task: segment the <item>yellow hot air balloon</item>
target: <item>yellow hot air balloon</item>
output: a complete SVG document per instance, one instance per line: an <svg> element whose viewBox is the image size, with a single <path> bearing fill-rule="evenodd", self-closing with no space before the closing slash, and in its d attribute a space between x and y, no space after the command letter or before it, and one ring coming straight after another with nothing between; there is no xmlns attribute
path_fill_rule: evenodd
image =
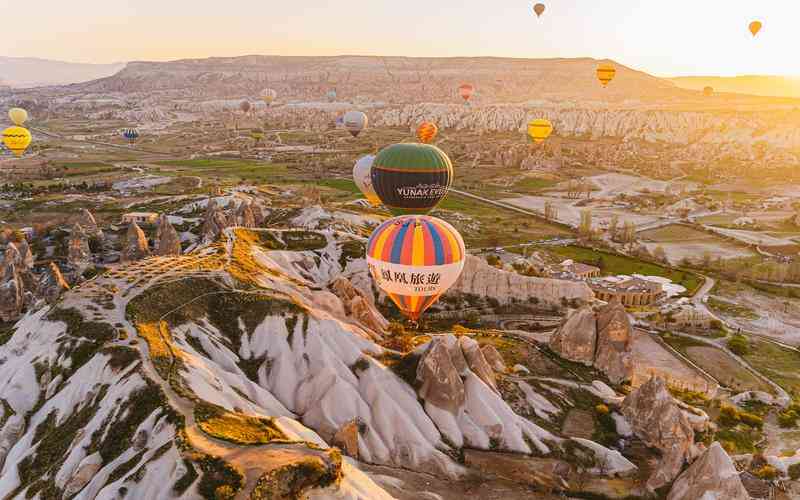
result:
<svg viewBox="0 0 800 500"><path fill-rule="evenodd" d="M533 9L537 16L538 17L539 17L544 13L545 9L545 5L541 3L538 3L534 5Z"/></svg>
<svg viewBox="0 0 800 500"><path fill-rule="evenodd" d="M30 144L32 139L30 132L25 128L17 126L13 126L4 130L2 135L4 144L15 156L19 157L23 154Z"/></svg>
<svg viewBox="0 0 800 500"><path fill-rule="evenodd" d="M14 124L18 126L22 126L28 118L28 115L27 111L21 108L11 108L8 112L8 116Z"/></svg>
<svg viewBox="0 0 800 500"><path fill-rule="evenodd" d="M537 143L542 143L550 136L553 130L552 123L546 119L534 119L528 123L528 134L533 141Z"/></svg>
<svg viewBox="0 0 800 500"><path fill-rule="evenodd" d="M758 21L754 21L749 24L749 29L753 36L756 36L762 28L762 22Z"/></svg>
<svg viewBox="0 0 800 500"><path fill-rule="evenodd" d="M709 97L713 95L714 91L713 87L709 86L705 86L703 90L703 94L707 97Z"/></svg>
<svg viewBox="0 0 800 500"><path fill-rule="evenodd" d="M596 71L597 77L600 82L604 87L608 85L616 76L616 68L611 64L606 63L599 65Z"/></svg>

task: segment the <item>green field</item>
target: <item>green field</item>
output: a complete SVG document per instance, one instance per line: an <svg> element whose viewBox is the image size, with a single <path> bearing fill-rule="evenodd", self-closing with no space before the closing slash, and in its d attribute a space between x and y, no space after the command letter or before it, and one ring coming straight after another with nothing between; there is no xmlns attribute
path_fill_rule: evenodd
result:
<svg viewBox="0 0 800 500"><path fill-rule="evenodd" d="M699 276L690 272L668 268L660 265L644 261L631 257L615 254L608 252L571 245L569 246L561 246L547 247L542 249L568 259L599 267L603 275L627 275L638 274L665 277L687 289L686 295L691 295L701 286L703 279Z"/></svg>
<svg viewBox="0 0 800 500"><path fill-rule="evenodd" d="M158 165L164 167L168 171L176 175L191 175L208 178L213 178L223 180L257 182L263 183L278 182L292 180L291 172L285 164L278 164L252 160L212 159L197 159L193 160L168 160L155 162Z"/></svg>
<svg viewBox="0 0 800 500"><path fill-rule="evenodd" d="M759 340L750 340L750 353L743 356L753 368L782 387L794 397L800 396L800 352L782 347L767 341Z"/></svg>

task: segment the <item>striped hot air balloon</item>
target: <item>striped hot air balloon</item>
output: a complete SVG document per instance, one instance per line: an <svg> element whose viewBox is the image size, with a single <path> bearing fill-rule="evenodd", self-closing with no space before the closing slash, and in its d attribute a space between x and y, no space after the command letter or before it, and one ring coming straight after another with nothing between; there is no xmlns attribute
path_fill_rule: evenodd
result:
<svg viewBox="0 0 800 500"><path fill-rule="evenodd" d="M423 214L434 208L447 195L453 176L453 168L449 157L440 149L432 145L416 143L402 143L389 146L380 151L372 165L371 176L373 189L386 208L396 215Z"/></svg>
<svg viewBox="0 0 800 500"><path fill-rule="evenodd" d="M530 138L537 143L542 143L550 136L553 130L553 125L548 119L536 119L528 122L528 133Z"/></svg>
<svg viewBox="0 0 800 500"><path fill-rule="evenodd" d="M367 261L370 272L377 285L388 295L406 317L414 321L457 281L463 269L465 256L465 245L459 232L445 221L434 217L419 215L408 215L387 220L373 232L367 245Z"/></svg>
<svg viewBox="0 0 800 500"><path fill-rule="evenodd" d="M19 157L23 154L30 144L32 140L32 137L29 131L25 128L18 126L13 126L4 130L2 134L3 143L15 156Z"/></svg>
<svg viewBox="0 0 800 500"><path fill-rule="evenodd" d="M122 134L125 139L128 140L129 144L134 145L137 140L139 136L138 130L134 128L126 128L128 129L123 129Z"/></svg>
<svg viewBox="0 0 800 500"><path fill-rule="evenodd" d="M616 68L611 64L604 63L604 64L599 65L596 71L597 77L601 84L605 87L615 78L616 74Z"/></svg>
<svg viewBox="0 0 800 500"><path fill-rule="evenodd" d="M429 144L435 138L438 133L438 128L435 124L431 122L425 121L419 125L416 132L418 140L422 143Z"/></svg>

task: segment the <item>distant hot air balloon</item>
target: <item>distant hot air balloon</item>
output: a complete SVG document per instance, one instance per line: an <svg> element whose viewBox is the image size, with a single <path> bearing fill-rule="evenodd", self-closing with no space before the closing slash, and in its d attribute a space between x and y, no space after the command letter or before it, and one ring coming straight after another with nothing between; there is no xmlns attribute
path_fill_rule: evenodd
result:
<svg viewBox="0 0 800 500"><path fill-rule="evenodd" d="M8 116L14 124L18 126L22 126L28 119L28 115L27 111L21 108L11 108L8 112Z"/></svg>
<svg viewBox="0 0 800 500"><path fill-rule="evenodd" d="M714 91L713 87L709 86L705 86L703 90L703 94L707 97L709 97L713 95Z"/></svg>
<svg viewBox="0 0 800 500"><path fill-rule="evenodd" d="M262 90L262 99L265 104L269 107L272 103L277 97L277 93L274 89L269 88Z"/></svg>
<svg viewBox="0 0 800 500"><path fill-rule="evenodd" d="M465 245L459 232L448 223L438 218L421 215L408 215L387 220L374 231L367 244L367 261L370 272L377 285L387 294L405 316L416 322L422 313L438 300L458 279L464 267Z"/></svg>
<svg viewBox="0 0 800 500"><path fill-rule="evenodd" d="M355 164L353 171L354 182L364 195L367 200L374 206L378 206L381 202L372 186L371 174L371 170L375 157L374 155L366 155L358 160Z"/></svg>
<svg viewBox="0 0 800 500"><path fill-rule="evenodd" d="M255 128L250 131L250 137L254 139L256 145L258 145L265 135L263 129L259 128Z"/></svg>
<svg viewBox="0 0 800 500"><path fill-rule="evenodd" d="M473 85L466 83L459 86L459 95L463 98L465 102L468 102L475 90Z"/></svg>
<svg viewBox="0 0 800 500"><path fill-rule="evenodd" d="M422 122L417 129L416 134L418 139L421 143L428 144L435 138L438 133L438 127L434 123L427 121Z"/></svg>
<svg viewBox="0 0 800 500"><path fill-rule="evenodd" d="M343 125L353 137L357 137L368 125L368 119L366 114L360 111L348 111L343 118Z"/></svg>
<svg viewBox="0 0 800 500"><path fill-rule="evenodd" d="M537 16L538 17L539 17L544 13L545 9L545 5L541 3L538 3L534 5L533 9Z"/></svg>
<svg viewBox="0 0 800 500"><path fill-rule="evenodd" d="M128 128L122 130L122 134L125 139L132 145L136 142L139 136L138 130L134 128Z"/></svg>
<svg viewBox="0 0 800 500"><path fill-rule="evenodd" d="M433 145L414 143L401 143L388 146L379 152L372 166L371 177L373 188L383 204L395 215L412 214L424 214L434 208L447 194L453 178L453 168L449 157L440 149Z"/></svg>
<svg viewBox="0 0 800 500"><path fill-rule="evenodd" d="M550 136L553 130L553 125L548 119L534 119L529 122L527 128L530 138L537 143L542 143Z"/></svg>
<svg viewBox="0 0 800 500"><path fill-rule="evenodd" d="M755 36L759 33L762 28L762 22L758 21L754 21L749 24L749 30L753 36Z"/></svg>
<svg viewBox="0 0 800 500"><path fill-rule="evenodd" d="M336 100L337 96L337 91L334 89L332 89L328 91L326 95L329 102L332 102Z"/></svg>
<svg viewBox="0 0 800 500"><path fill-rule="evenodd" d="M240 106L240 110L245 114L249 112L251 108L251 105L249 101L245 100L241 102Z"/></svg>
<svg viewBox="0 0 800 500"><path fill-rule="evenodd" d="M604 87L608 85L615 77L616 73L616 68L611 64L605 63L600 65L599 65L596 71L597 77L600 82Z"/></svg>
<svg viewBox="0 0 800 500"><path fill-rule="evenodd" d="M15 156L19 157L23 154L30 144L32 139L30 132L25 128L18 126L11 126L3 131L2 137L5 145Z"/></svg>

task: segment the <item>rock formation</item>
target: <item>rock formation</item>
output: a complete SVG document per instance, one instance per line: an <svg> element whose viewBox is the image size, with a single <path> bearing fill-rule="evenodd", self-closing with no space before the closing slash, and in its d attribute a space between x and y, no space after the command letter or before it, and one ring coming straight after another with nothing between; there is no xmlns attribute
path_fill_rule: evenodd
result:
<svg viewBox="0 0 800 500"><path fill-rule="evenodd" d="M42 275L39 281L37 289L37 295L45 300L49 304L54 304L60 297L63 292L70 289L60 270L54 262L51 262L48 268Z"/></svg>
<svg viewBox="0 0 800 500"><path fill-rule="evenodd" d="M120 262L128 262L140 260L150 255L147 238L141 228L134 222L130 222L120 256Z"/></svg>
<svg viewBox="0 0 800 500"><path fill-rule="evenodd" d="M254 228L257 226L254 213L251 204L248 200L247 202L242 202L236 210L235 217L235 225L247 228Z"/></svg>
<svg viewBox="0 0 800 500"><path fill-rule="evenodd" d="M154 253L159 256L174 255L180 255L182 251L180 238L177 232L169 221L168 215L162 213L159 218L156 235Z"/></svg>
<svg viewBox="0 0 800 500"><path fill-rule="evenodd" d="M488 265L484 260L474 256L468 255L465 261L464 269L459 279L447 293L447 296L472 295L492 297L502 304L509 304L512 300L527 301L535 298L541 306L561 307L563 300L585 303L590 301L594 298L594 294L586 283L524 276L517 273L500 270Z"/></svg>
<svg viewBox="0 0 800 500"><path fill-rule="evenodd" d="M687 470L682 473L674 483L668 495L667 500L713 499L736 500L749 500L750 496L747 492L731 459L718 442L714 442Z"/></svg>
<svg viewBox="0 0 800 500"><path fill-rule="evenodd" d="M464 336L459 338L459 343L468 367L474 373L485 383L496 392L498 392L494 371L485 358L478 342L473 339Z"/></svg>
<svg viewBox="0 0 800 500"><path fill-rule="evenodd" d="M631 333L631 325L626 311L623 305L616 300L600 309L597 313L597 344L594 365L605 373L613 383L618 383L631 378L633 369L630 355Z"/></svg>
<svg viewBox="0 0 800 500"><path fill-rule="evenodd" d="M385 333L389 323L375 307L371 303L361 290L355 288L347 278L343 277L339 277L331 283L330 287L333 292L341 301L344 307L345 313L367 328L381 334Z"/></svg>
<svg viewBox="0 0 800 500"><path fill-rule="evenodd" d="M671 482L680 472L685 461L695 456L694 441L694 432L690 423L667 389L666 383L662 378L654 377L626 397L620 410L630 424L634 434L646 444L661 451L663 455L658 467L647 481L648 488L654 490Z"/></svg>
<svg viewBox="0 0 800 500"><path fill-rule="evenodd" d="M98 225L94 216L89 210L82 208L79 216L77 222L84 230L88 236L100 239L104 239L104 234Z"/></svg>
<svg viewBox="0 0 800 500"><path fill-rule="evenodd" d="M494 371L502 373L506 372L507 368L503 359L501 355L493 345L487 344L481 348L483 355L489 365Z"/></svg>
<svg viewBox="0 0 800 500"><path fill-rule="evenodd" d="M81 225L74 223L70 236L68 240L67 261L72 267L78 270L85 269L91 262L91 253L88 242L88 238Z"/></svg>
<svg viewBox="0 0 800 500"><path fill-rule="evenodd" d="M613 302L594 312L590 306L585 306L570 314L549 342L550 348L564 358L590 366L594 366L605 373L612 382L619 383L632 377L631 338L632 327L624 307L618 302Z"/></svg>
<svg viewBox="0 0 800 500"><path fill-rule="evenodd" d="M213 199L208 202L205 213L201 230L201 238L203 242L213 242L218 238L224 229L230 226L230 222L224 211L217 205Z"/></svg>
<svg viewBox="0 0 800 500"><path fill-rule="evenodd" d="M445 338L438 337L433 339L418 365L416 375L416 379L422 383L418 391L420 398L440 409L447 410L455 415L463 405L466 397L464 385L458 371L452 362Z"/></svg>
<svg viewBox="0 0 800 500"><path fill-rule="evenodd" d="M590 366L594 365L597 337L596 324L597 320L594 312L590 306L585 306L570 313L562 326L558 329L549 342L550 348L564 358Z"/></svg>
<svg viewBox="0 0 800 500"><path fill-rule="evenodd" d="M358 421L354 419L342 426L332 438L331 444L341 449L344 454L353 458L358 459L359 425Z"/></svg>
<svg viewBox="0 0 800 500"><path fill-rule="evenodd" d="M16 321L22 313L25 305L25 300L24 289L21 278L14 262L14 258L8 256L10 250L7 250L3 270L2 281L0 285L0 320L5 322ZM17 251L15 247L9 246L15 254Z"/></svg>

